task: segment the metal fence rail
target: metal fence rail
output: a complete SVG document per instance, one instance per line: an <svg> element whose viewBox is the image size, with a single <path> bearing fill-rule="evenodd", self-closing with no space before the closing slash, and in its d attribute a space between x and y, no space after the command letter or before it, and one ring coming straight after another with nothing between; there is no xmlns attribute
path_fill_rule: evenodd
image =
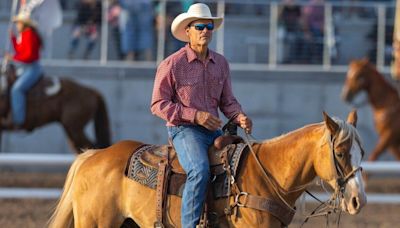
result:
<svg viewBox="0 0 400 228"><path fill-rule="evenodd" d="M51 166L70 165L76 157L71 154L44 154L22 153L0 153L0 165L14 165L43 166Z"/></svg>

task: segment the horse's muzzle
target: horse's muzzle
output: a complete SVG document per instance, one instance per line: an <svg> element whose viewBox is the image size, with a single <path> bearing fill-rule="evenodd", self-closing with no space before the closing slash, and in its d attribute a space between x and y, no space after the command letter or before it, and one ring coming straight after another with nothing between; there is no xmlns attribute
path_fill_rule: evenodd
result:
<svg viewBox="0 0 400 228"><path fill-rule="evenodd" d="M348 88L343 88L341 95L342 100L344 100L344 101L349 103L353 100L354 94L347 89Z"/></svg>

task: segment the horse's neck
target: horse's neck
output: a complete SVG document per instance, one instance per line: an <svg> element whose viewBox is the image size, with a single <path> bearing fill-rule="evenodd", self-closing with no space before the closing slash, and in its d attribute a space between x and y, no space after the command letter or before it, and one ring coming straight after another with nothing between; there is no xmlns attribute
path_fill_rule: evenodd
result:
<svg viewBox="0 0 400 228"><path fill-rule="evenodd" d="M387 108L393 106L394 103L399 102L399 96L397 90L385 80L384 76L375 70L373 71L369 71L373 73L370 74L376 74L374 75L369 75L370 81L369 86L367 90L368 96L373 108L378 110Z"/></svg>
<svg viewBox="0 0 400 228"><path fill-rule="evenodd" d="M314 152L320 150L320 140L324 132L324 129L321 124L312 124L274 139L266 141L261 144L254 147L260 161L266 170L271 174L282 188L289 191L298 187L306 184L313 180L316 175L313 166L314 156ZM266 189L271 189L271 187L262 177L259 170L259 168L250 154L246 166L248 168L247 176L254 176L250 177L248 182L256 188L255 191L262 194L262 191ZM288 199L289 201L294 200L302 193L298 192Z"/></svg>

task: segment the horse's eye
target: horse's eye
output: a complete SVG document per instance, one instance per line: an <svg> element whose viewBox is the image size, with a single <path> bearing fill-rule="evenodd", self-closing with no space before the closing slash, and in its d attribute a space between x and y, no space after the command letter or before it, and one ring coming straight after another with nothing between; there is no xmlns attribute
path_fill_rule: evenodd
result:
<svg viewBox="0 0 400 228"><path fill-rule="evenodd" d="M344 154L343 156L343 153L338 153L335 155L339 158L343 158Z"/></svg>

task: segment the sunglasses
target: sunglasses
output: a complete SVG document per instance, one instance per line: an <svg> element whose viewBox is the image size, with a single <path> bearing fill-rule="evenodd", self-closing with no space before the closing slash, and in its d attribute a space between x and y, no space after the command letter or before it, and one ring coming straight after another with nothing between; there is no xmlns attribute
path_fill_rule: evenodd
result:
<svg viewBox="0 0 400 228"><path fill-rule="evenodd" d="M213 23L210 23L206 24L198 24L190 25L191 28L192 26L195 27L196 30L202 31L206 28L208 29L206 30L212 31L214 29L214 25Z"/></svg>

